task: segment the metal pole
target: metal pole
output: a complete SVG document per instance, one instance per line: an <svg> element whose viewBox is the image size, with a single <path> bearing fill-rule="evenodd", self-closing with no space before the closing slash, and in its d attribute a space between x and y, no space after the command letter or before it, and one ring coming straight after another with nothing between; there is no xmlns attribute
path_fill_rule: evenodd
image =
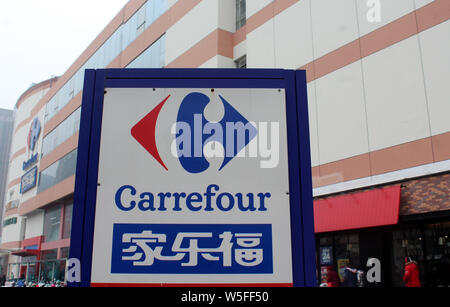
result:
<svg viewBox="0 0 450 307"><path fill-rule="evenodd" d="M55 264L55 262L53 262L52 265L52 273L51 277L52 275L52 280L51 281L55 280L54 279Z"/></svg>
<svg viewBox="0 0 450 307"><path fill-rule="evenodd" d="M37 261L38 270L37 281L39 283L41 276L41 268L42 266L40 261Z"/></svg>
<svg viewBox="0 0 450 307"><path fill-rule="evenodd" d="M29 277L29 264L27 261L26 268L25 282L27 282Z"/></svg>

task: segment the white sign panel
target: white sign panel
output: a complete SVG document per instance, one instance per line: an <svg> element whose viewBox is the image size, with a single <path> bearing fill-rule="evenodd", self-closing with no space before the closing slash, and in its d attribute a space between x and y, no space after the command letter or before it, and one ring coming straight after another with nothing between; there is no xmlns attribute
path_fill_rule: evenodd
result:
<svg viewBox="0 0 450 307"><path fill-rule="evenodd" d="M91 285L113 284L293 284L286 116L286 94L284 89L174 88L106 88L103 106L91 274Z"/></svg>

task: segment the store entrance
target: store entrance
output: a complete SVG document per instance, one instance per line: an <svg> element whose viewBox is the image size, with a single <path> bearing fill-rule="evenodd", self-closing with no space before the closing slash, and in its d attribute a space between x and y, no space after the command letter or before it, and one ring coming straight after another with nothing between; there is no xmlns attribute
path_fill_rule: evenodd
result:
<svg viewBox="0 0 450 307"><path fill-rule="evenodd" d="M423 222L412 225L408 225L403 228L397 229L393 231L393 270L392 272L393 286L403 286L404 282L402 278L404 271L405 257L409 257L417 263L419 268L421 285L425 287L450 287L450 222L425 223Z"/></svg>
<svg viewBox="0 0 450 307"><path fill-rule="evenodd" d="M370 229L362 229L354 231L323 234L319 234L317 242L319 248L318 253L318 262L320 266L320 274L323 275L322 271L326 268L330 267L338 273L342 282L345 266L349 261L353 262L354 266L365 273L364 276L362 286L367 287L388 287L392 286L391 272L392 262L392 249L391 245L392 239L392 231L386 228L374 228ZM367 265L368 259L375 258L379 260L381 282L368 283L366 273L373 267Z"/></svg>

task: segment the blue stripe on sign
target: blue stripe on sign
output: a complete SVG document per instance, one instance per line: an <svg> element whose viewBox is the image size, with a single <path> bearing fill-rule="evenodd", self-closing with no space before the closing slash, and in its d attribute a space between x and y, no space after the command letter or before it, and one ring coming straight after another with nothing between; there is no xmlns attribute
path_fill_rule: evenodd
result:
<svg viewBox="0 0 450 307"><path fill-rule="evenodd" d="M262 274L273 273L272 234L271 224L237 224L233 225L217 224L115 224L113 230L113 240L111 273L116 274Z"/></svg>

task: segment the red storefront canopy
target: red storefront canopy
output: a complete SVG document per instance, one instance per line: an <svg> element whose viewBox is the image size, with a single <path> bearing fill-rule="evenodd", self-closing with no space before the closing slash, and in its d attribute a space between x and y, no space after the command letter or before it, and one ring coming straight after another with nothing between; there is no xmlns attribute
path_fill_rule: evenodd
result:
<svg viewBox="0 0 450 307"><path fill-rule="evenodd" d="M16 256L26 257L31 256L38 256L40 251L38 250L20 249L22 250L18 250L11 253L12 254Z"/></svg>
<svg viewBox="0 0 450 307"><path fill-rule="evenodd" d="M400 200L400 185L386 188L370 190L365 192L342 195L314 201L314 210L315 232L319 233L355 229L374 227L378 226L393 225L398 223Z"/></svg>

